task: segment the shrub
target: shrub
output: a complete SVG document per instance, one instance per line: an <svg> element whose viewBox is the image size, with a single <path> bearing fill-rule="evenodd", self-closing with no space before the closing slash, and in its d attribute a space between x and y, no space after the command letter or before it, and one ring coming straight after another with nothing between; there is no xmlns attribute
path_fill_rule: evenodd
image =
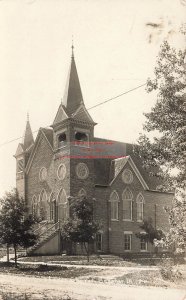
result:
<svg viewBox="0 0 186 300"><path fill-rule="evenodd" d="M160 272L162 276L163 279L168 280L174 281L182 278L182 274L178 268L178 267L174 265L172 260L170 259L164 259L161 264L160 267Z"/></svg>

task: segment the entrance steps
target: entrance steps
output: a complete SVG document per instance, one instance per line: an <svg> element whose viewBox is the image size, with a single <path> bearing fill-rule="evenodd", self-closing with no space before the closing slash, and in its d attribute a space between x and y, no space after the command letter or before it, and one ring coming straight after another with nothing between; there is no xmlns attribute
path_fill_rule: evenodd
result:
<svg viewBox="0 0 186 300"><path fill-rule="evenodd" d="M38 235L38 239L36 244L33 246L28 248L27 251L27 255L34 255L36 251L40 248L51 239L55 236L58 231L59 233L59 222L52 224L50 222L50 224L46 222L47 223L40 224L40 226L33 232Z"/></svg>

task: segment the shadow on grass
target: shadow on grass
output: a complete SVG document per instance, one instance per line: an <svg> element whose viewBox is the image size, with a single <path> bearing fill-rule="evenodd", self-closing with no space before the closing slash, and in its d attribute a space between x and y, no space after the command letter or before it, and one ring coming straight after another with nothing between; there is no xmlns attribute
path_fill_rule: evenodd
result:
<svg viewBox="0 0 186 300"><path fill-rule="evenodd" d="M0 273L7 274L12 274L29 275L43 277L41 276L46 276L62 278L76 278L76 277L88 275L97 272L96 270L81 268L76 268L64 266L55 266L43 264L24 264L20 264L19 263L17 267L15 267L14 263L10 262L11 263L4 262L0 262Z"/></svg>
<svg viewBox="0 0 186 300"><path fill-rule="evenodd" d="M0 292L0 299L5 300L42 300L40 299L45 300L76 300L67 295L65 295L59 298L60 297L55 298L57 297L48 296L44 294L32 294L26 293L22 294L12 293L8 293Z"/></svg>

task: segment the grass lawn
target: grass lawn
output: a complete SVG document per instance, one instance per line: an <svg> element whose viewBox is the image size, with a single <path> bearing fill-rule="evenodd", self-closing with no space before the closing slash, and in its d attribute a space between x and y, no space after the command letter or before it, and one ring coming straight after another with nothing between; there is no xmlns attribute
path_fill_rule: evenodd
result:
<svg viewBox="0 0 186 300"><path fill-rule="evenodd" d="M47 262L45 263L54 262L59 262L64 264L81 265L89 265L108 266L124 266L128 267L140 265L138 263L130 261L124 261L124 260L117 257L115 259L111 260L105 258L103 259L100 257L94 255L90 256L90 261L88 262L86 256L76 256L57 255L53 256L38 256L26 257L19 259L21 260L29 262Z"/></svg>
<svg viewBox="0 0 186 300"><path fill-rule="evenodd" d="M79 268L66 266L51 266L39 264L29 264L29 262L26 264L19 264L16 269L13 263L0 262L0 273L13 274L25 275L37 277L51 277L64 278L86 280L94 282L102 282L114 284L136 285L137 286L149 286L162 287L177 288L175 287L183 288L186 280L186 273L184 265L176 266L171 269L172 270L177 267L182 276L170 276L170 272L169 267L164 267L164 271L166 274L162 273L161 267L158 269L149 268L147 269L136 268L138 269L128 268L114 269L114 267L108 268L95 269L80 267ZM38 260L41 261L41 257L34 257L34 261ZM31 260L31 256L29 259ZM32 259L33 262L33 256Z"/></svg>
<svg viewBox="0 0 186 300"><path fill-rule="evenodd" d="M95 270L82 268L68 268L64 266L57 266L37 265L21 264L19 264L17 268L15 267L14 263L0 262L0 272L3 273L7 273L25 275L40 276L38 277L45 276L55 277L62 278L75 278L86 275L94 274L98 271Z"/></svg>

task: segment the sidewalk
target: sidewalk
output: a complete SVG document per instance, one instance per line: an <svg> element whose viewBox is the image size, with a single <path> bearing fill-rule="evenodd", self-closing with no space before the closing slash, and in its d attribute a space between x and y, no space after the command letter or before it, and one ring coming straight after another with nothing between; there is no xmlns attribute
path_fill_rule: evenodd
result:
<svg viewBox="0 0 186 300"><path fill-rule="evenodd" d="M40 265L55 266L71 268L78 268L97 269L111 269L127 271L146 270L158 270L158 267L156 266L140 266L140 265L135 267L115 266L111 265L113 266L89 265L84 265L72 264L68 264L68 261L63 262L59 261L55 261L51 262L52 261L47 262L37 261L39 262L34 262L24 261L24 257L18 257L17 263L20 264ZM14 254L9 254L10 262L14 262ZM7 260L7 256L5 256L0 259L0 262L6 262Z"/></svg>
<svg viewBox="0 0 186 300"><path fill-rule="evenodd" d="M84 265L72 264L64 263L60 261L48 262L32 262L24 261L24 258L22 256L22 258L18 258L18 263L21 264L27 264L40 265L57 266L71 268L79 268L96 269L107 269L124 270L131 270L129 271L136 270L158 270L158 267L154 266L138 266L134 267L116 266L109 266L91 265Z"/></svg>

